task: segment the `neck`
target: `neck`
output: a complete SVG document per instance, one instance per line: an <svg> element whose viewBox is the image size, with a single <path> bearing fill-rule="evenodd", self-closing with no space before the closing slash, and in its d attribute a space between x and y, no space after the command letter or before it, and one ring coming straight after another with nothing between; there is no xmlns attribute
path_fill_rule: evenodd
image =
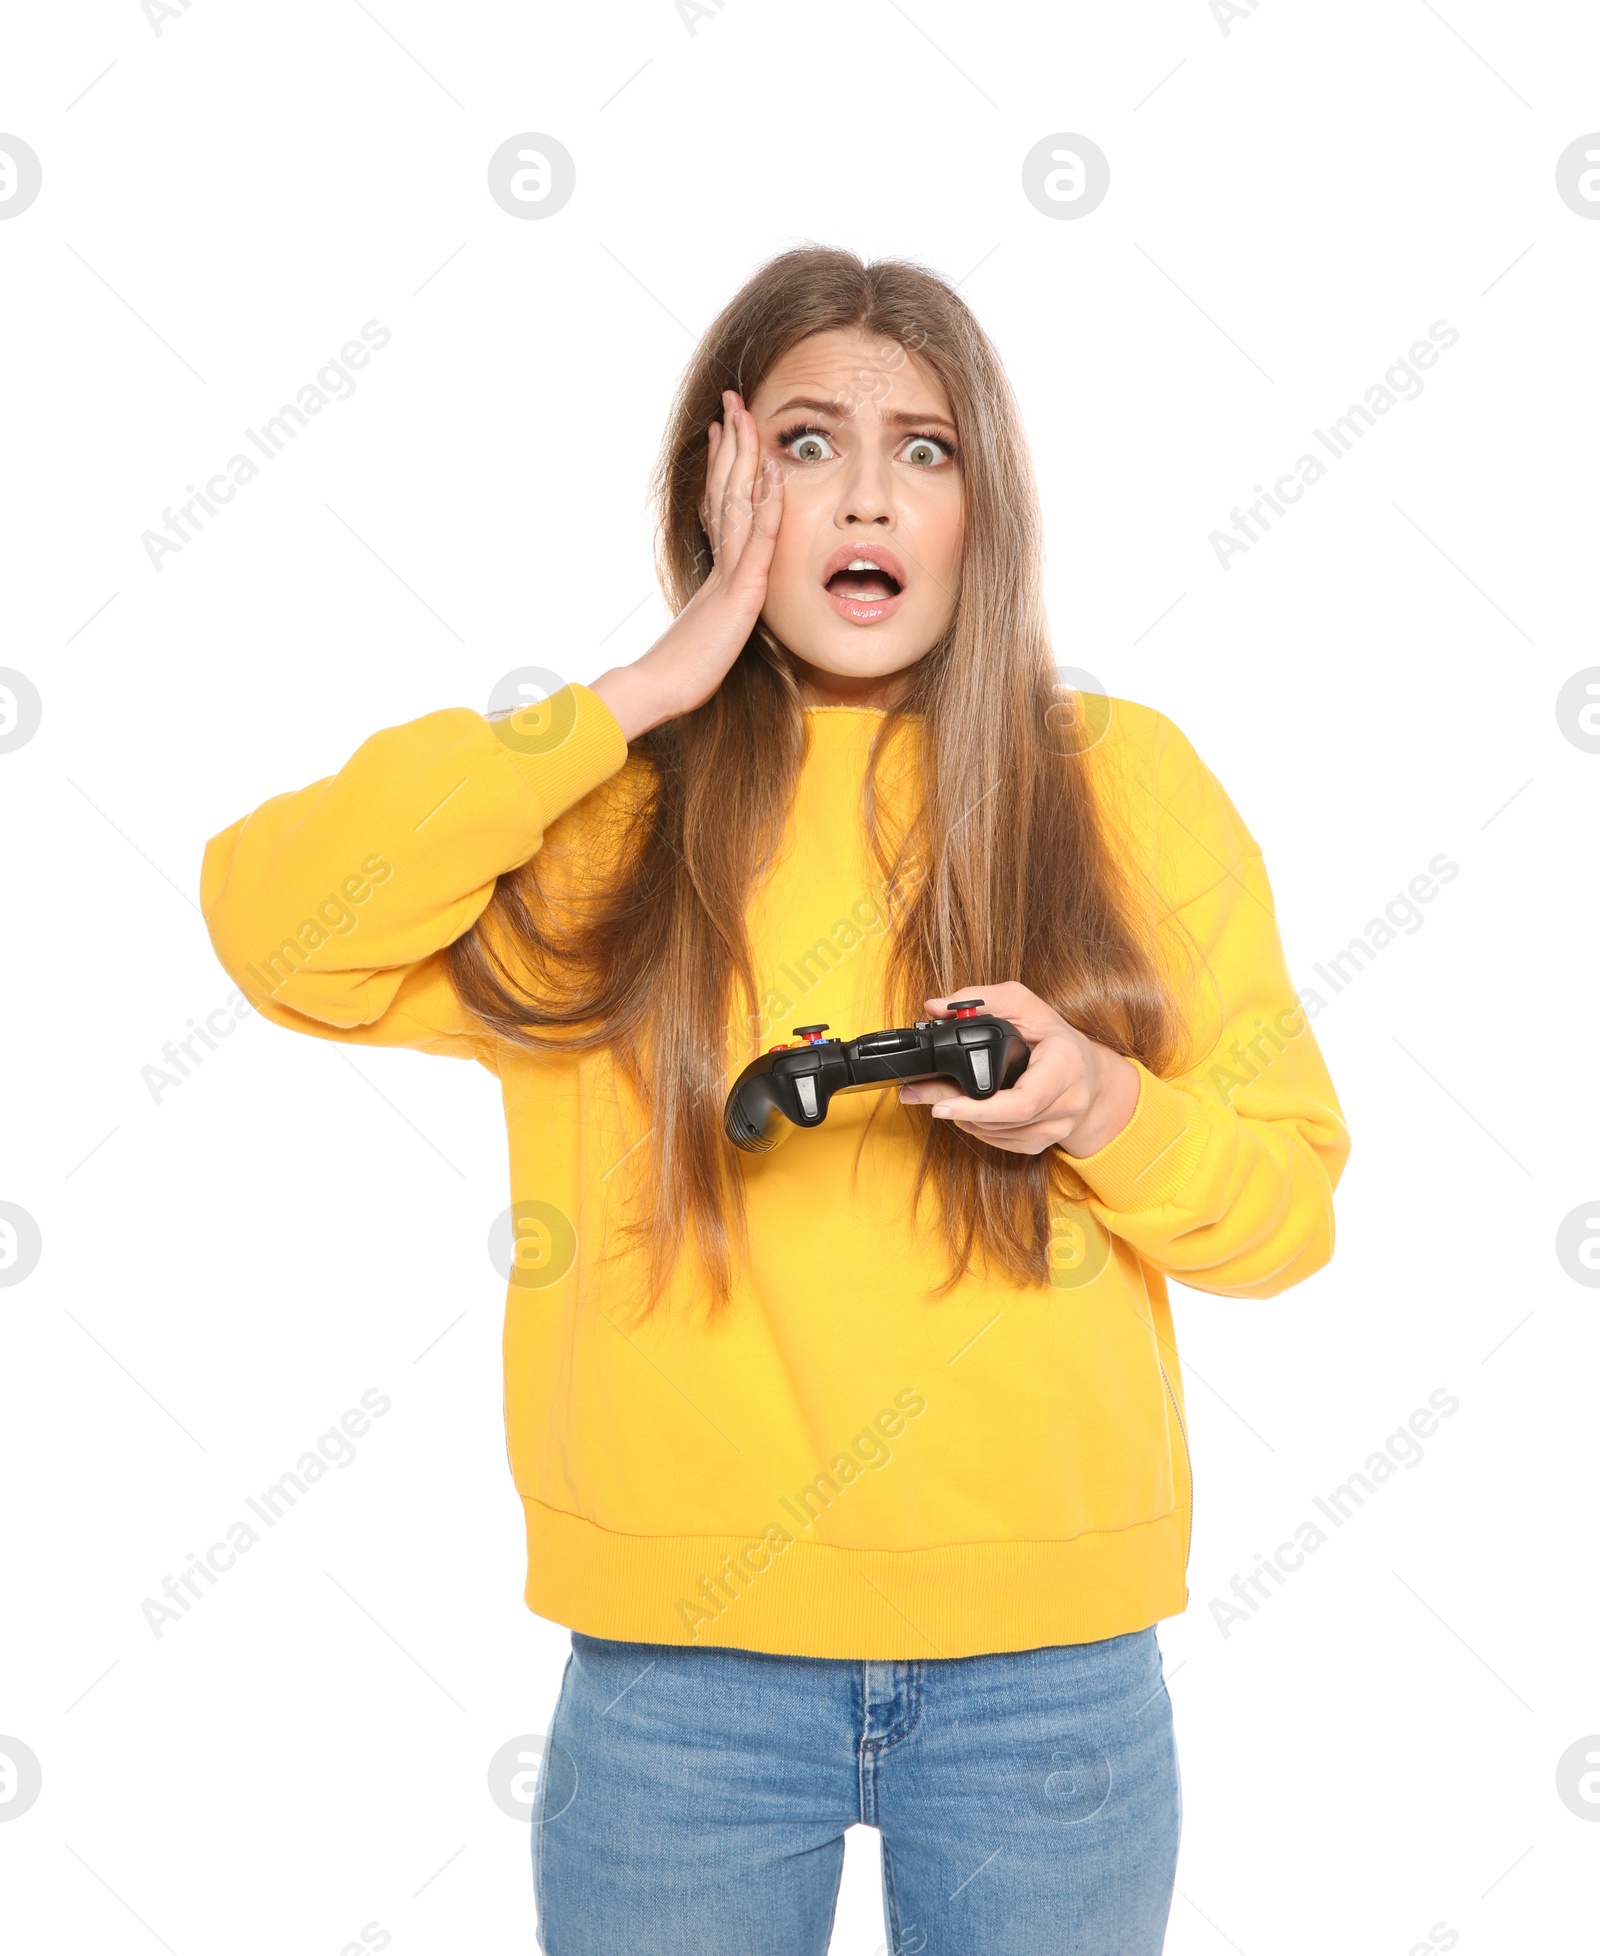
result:
<svg viewBox="0 0 1600 1956"><path fill-rule="evenodd" d="M910 668L883 675L856 675L835 673L816 668L796 658L794 663L802 704L808 706L852 706L889 709L902 698L910 682Z"/></svg>

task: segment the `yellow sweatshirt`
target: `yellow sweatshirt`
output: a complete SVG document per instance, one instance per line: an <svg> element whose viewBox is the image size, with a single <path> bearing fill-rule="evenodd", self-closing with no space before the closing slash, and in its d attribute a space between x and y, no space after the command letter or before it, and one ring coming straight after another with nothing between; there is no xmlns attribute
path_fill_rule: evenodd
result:
<svg viewBox="0 0 1600 1956"><path fill-rule="evenodd" d="M1098 792L1114 800L1135 872L1204 954L1186 994L1195 1062L1169 1080L1144 1070L1132 1122L1099 1153L1075 1162L1087 1192L1054 1215L1051 1283L1031 1288L972 1274L942 1300L929 1299L947 1265L908 1207L917 1147L909 1111L869 1093L836 1099L824 1127L737 1163L747 1188L751 1250L721 1322L678 1307L696 1272L686 1252L667 1311L636 1324L636 1267L616 1236L631 1156L646 1127L606 1053L527 1054L468 1019L449 985L441 954L487 906L498 878L557 840L577 846L636 769L614 716L578 684L553 703L571 731L548 751L520 752L474 710L446 709L372 735L336 774L270 800L206 845L200 899L218 957L257 1010L280 1025L316 1036L475 1058L501 1080L518 1248L506 1294L504 1403L510 1463L526 1516L529 1608L594 1636L863 1659L956 1656L1107 1638L1184 1610L1193 1479L1165 1278L1224 1296L1270 1297L1324 1265L1333 1250L1332 1194L1350 1148L1338 1101L1286 970L1261 852L1223 790L1170 720L1119 699L1093 758ZM749 912L755 968L772 995L773 1044L803 1020L847 1037L884 1027L885 912L858 811L876 710L813 707L790 830Z"/></svg>

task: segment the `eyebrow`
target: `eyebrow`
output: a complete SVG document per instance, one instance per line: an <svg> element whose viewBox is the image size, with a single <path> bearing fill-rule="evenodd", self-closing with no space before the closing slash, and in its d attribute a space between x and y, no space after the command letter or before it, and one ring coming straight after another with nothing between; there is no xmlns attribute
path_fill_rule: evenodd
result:
<svg viewBox="0 0 1600 1956"><path fill-rule="evenodd" d="M772 410L769 418L776 418L796 409L805 409L836 419L851 418L836 402L797 397ZM895 411L881 415L883 420L896 425L915 426L934 423L953 429L956 425L952 416L935 411L926 412Z"/></svg>

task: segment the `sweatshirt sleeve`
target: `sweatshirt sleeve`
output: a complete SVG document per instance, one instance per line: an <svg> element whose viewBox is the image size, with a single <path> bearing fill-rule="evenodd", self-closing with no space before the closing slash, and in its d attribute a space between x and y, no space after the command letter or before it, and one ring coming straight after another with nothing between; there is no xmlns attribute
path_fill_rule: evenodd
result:
<svg viewBox="0 0 1600 1956"><path fill-rule="evenodd" d="M1135 1060L1140 1077L1139 1101L1127 1126L1096 1154L1069 1158L1107 1229L1133 1246L1147 1263L1189 1287L1222 1295L1269 1298L1326 1265L1334 1248L1333 1194L1347 1160L1351 1141L1326 1066L1287 970L1262 853L1223 790L1176 728L1165 720L1147 792L1164 882L1177 875L1196 894L1171 902L1168 918L1188 956L1175 961L1191 1039L1182 1070L1162 1079Z"/></svg>
<svg viewBox="0 0 1600 1956"><path fill-rule="evenodd" d="M201 869L201 909L217 956L257 1012L290 1029L345 1042L405 1046L477 1060L495 1071L494 1035L460 1006L445 967L444 950L477 922L502 875L532 858L555 819L623 766L627 742L613 715L588 688L574 683L541 704L541 711L492 722L467 707L441 710L370 736L337 773L269 801L207 842Z"/></svg>

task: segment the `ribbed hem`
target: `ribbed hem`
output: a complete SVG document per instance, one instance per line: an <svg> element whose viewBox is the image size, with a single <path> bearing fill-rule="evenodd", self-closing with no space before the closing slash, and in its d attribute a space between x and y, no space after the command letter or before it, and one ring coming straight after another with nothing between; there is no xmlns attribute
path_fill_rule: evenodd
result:
<svg viewBox="0 0 1600 1956"><path fill-rule="evenodd" d="M621 768L628 757L628 742L614 715L588 687L572 681L564 690L571 694L577 710L573 723L554 746L527 753L507 743L505 750L513 764L534 791L545 827L584 798L590 791Z"/></svg>
<svg viewBox="0 0 1600 1956"><path fill-rule="evenodd" d="M795 1539L780 1549L756 1538L718 1535L647 1537L618 1534L523 1495L529 1562L525 1600L534 1613L591 1636L631 1641L746 1649L777 1654L884 1660L967 1656L1093 1641L1142 1629L1186 1608L1184 1510L1122 1531L1088 1534L1066 1541L967 1544L908 1551L859 1550Z"/></svg>
<svg viewBox="0 0 1600 1956"><path fill-rule="evenodd" d="M1095 1155L1066 1157L1091 1190L1109 1209L1125 1212L1153 1209L1179 1195L1195 1171L1206 1142L1206 1127L1197 1103L1188 1095L1152 1074L1136 1058L1132 1062L1140 1075L1140 1095L1133 1115L1123 1130Z"/></svg>

